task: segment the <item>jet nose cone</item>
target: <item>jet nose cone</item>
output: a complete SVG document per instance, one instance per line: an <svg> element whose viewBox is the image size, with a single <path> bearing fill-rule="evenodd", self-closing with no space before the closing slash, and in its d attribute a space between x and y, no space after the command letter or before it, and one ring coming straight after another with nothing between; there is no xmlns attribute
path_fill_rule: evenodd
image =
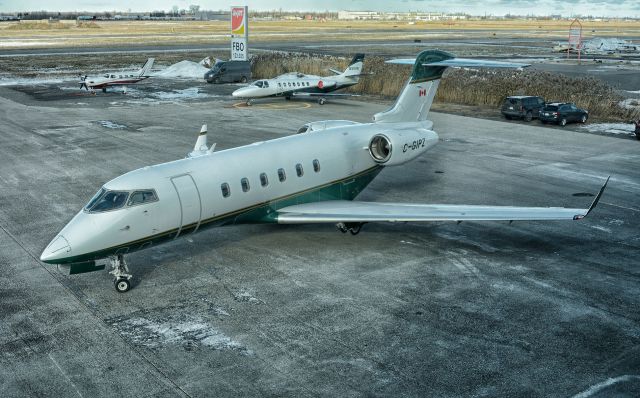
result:
<svg viewBox="0 0 640 398"><path fill-rule="evenodd" d="M40 258L41 261L48 263L57 264L56 260L66 257L68 257L71 252L71 247L67 239L62 235L57 235L49 244L45 249L41 255Z"/></svg>
<svg viewBox="0 0 640 398"><path fill-rule="evenodd" d="M238 89L234 91L233 90L232 95L234 97L240 97L241 95L241 91L244 89Z"/></svg>

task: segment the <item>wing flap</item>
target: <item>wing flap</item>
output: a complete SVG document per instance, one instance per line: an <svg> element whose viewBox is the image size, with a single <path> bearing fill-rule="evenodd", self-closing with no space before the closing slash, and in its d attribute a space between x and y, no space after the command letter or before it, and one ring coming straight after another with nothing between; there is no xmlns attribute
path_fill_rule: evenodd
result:
<svg viewBox="0 0 640 398"><path fill-rule="evenodd" d="M359 94L339 93L323 93L301 92L293 92L292 94L293 96L304 97L355 97L360 96Z"/></svg>
<svg viewBox="0 0 640 398"><path fill-rule="evenodd" d="M278 210L278 223L285 224L312 223L365 222L417 222L440 221L502 221L529 220L577 220L583 218L588 213L590 209L579 209L552 207L523 207L501 206L457 205L429 204L414 204L342 201L338 200L310 203L286 207Z"/></svg>

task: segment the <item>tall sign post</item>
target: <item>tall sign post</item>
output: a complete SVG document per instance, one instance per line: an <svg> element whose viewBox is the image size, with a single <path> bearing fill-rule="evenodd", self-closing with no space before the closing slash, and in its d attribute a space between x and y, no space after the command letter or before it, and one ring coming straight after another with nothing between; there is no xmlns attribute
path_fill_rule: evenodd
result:
<svg viewBox="0 0 640 398"><path fill-rule="evenodd" d="M248 60L248 6L233 6L231 9L231 61L244 61Z"/></svg>
<svg viewBox="0 0 640 398"><path fill-rule="evenodd" d="M581 59L582 41L582 25L578 19L574 19L570 26L569 33L567 55L569 59L571 50L574 49L577 51L578 57L578 62L579 64Z"/></svg>

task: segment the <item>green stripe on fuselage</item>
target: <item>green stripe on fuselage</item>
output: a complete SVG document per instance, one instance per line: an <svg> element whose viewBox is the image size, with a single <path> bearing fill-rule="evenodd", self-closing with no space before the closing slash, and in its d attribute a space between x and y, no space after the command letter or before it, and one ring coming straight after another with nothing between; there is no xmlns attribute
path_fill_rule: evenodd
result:
<svg viewBox="0 0 640 398"><path fill-rule="evenodd" d="M185 235L192 232L198 227L198 231L211 227L239 224L277 223L277 210L291 205L331 200L353 200L376 176L382 170L383 166L375 166L355 175L268 201L235 211L210 218L201 221L199 226L195 223L154 235L113 247L98 251L51 261L44 261L53 264L69 264L100 259L112 255L132 253L176 238L178 233Z"/></svg>

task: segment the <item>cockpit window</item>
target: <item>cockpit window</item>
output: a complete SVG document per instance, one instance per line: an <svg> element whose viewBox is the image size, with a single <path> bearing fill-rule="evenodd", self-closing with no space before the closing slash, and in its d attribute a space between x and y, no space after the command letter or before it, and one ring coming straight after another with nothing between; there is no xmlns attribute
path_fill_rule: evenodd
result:
<svg viewBox="0 0 640 398"><path fill-rule="evenodd" d="M129 206L133 206L146 203L153 202L158 200L156 193L152 190L144 190L140 191L135 191L130 195L129 200L127 204Z"/></svg>
<svg viewBox="0 0 640 398"><path fill-rule="evenodd" d="M262 81L258 81L253 84L256 86L261 88L263 87L263 83Z"/></svg>
<svg viewBox="0 0 640 398"><path fill-rule="evenodd" d="M88 212L103 212L117 209L123 207L129 194L128 192L124 191L109 191L103 188L89 203L85 208Z"/></svg>

